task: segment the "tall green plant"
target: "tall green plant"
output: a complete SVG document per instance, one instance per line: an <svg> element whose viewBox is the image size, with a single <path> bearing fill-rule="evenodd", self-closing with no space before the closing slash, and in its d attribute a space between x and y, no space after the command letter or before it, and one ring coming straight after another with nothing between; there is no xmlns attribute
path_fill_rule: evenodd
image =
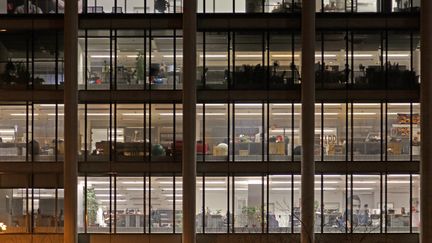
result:
<svg viewBox="0 0 432 243"><path fill-rule="evenodd" d="M96 198L95 189L93 188L88 188L87 191L86 195L87 203L87 214L89 226L95 224L97 215L97 210L98 212L99 205Z"/></svg>

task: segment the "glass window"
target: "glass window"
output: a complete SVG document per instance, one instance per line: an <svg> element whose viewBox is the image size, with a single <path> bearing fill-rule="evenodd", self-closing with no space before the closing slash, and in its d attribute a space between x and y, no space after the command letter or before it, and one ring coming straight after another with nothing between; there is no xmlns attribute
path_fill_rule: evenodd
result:
<svg viewBox="0 0 432 243"><path fill-rule="evenodd" d="M269 48L270 52L270 89L279 89L288 87L292 88L295 84L299 84L300 72L298 66L300 62L300 56L297 52L293 53L294 43L294 33L286 33L279 32L275 33L271 33L270 36Z"/></svg>
<svg viewBox="0 0 432 243"><path fill-rule="evenodd" d="M148 56L144 38L142 32L138 32L136 33L127 33L133 35L134 34L136 36L121 36L116 39L116 48L117 54L115 74L117 85L117 89L144 89L144 86L146 78L146 72L148 64L147 56ZM119 34L124 34L122 33L116 33Z"/></svg>
<svg viewBox="0 0 432 243"><path fill-rule="evenodd" d="M115 5L113 0L94 0L92 1L88 1L87 4L87 13L116 13Z"/></svg>
<svg viewBox="0 0 432 243"><path fill-rule="evenodd" d="M296 12L300 12L301 10L301 1L299 0L284 0L280 1L276 0L265 0L265 12L272 13L279 13Z"/></svg>
<svg viewBox="0 0 432 243"><path fill-rule="evenodd" d="M347 212L349 231L355 233L380 233L380 213L381 201L380 197L381 193L380 175L352 175L352 190L351 195L348 195L348 203Z"/></svg>
<svg viewBox="0 0 432 243"><path fill-rule="evenodd" d="M81 233L85 233L86 221L86 186L85 177L78 177L77 194L77 222L78 232Z"/></svg>
<svg viewBox="0 0 432 243"><path fill-rule="evenodd" d="M278 104L270 104L270 108L269 115L270 117L268 126L269 139L269 161L292 161L292 138L293 130L292 126L293 118L293 105L290 103L280 103Z"/></svg>
<svg viewBox="0 0 432 243"><path fill-rule="evenodd" d="M5 88L23 89L27 88L30 83L31 71L30 62L31 64L30 53L31 36L27 33L16 33L12 34L8 32L0 32L0 44L2 47L2 53L0 56L0 73L3 75L0 75L0 82L2 87Z"/></svg>
<svg viewBox="0 0 432 243"><path fill-rule="evenodd" d="M240 104L235 104L235 108L234 117L235 121L234 126L234 139L235 143L234 147L235 151L235 161L258 161L262 160L263 150L264 131L263 124L263 104L255 103L257 104L250 104L242 103Z"/></svg>
<svg viewBox="0 0 432 243"><path fill-rule="evenodd" d="M421 1L414 0L414 2L413 2L412 0L392 0L392 12L409 12L411 9L411 1L414 5L414 3L415 2L417 2L417 6L421 5L418 3Z"/></svg>
<svg viewBox="0 0 432 243"><path fill-rule="evenodd" d="M413 71L412 63L411 50L411 40L412 36L410 33L388 32L388 38L387 61L386 59L387 67L387 74L388 88L397 88L399 89L414 88L418 87L419 83L416 76L415 71Z"/></svg>
<svg viewBox="0 0 432 243"><path fill-rule="evenodd" d="M114 205L112 186L112 182L110 177L87 177L87 187L85 193L86 210L87 232L90 233L106 233L111 232L111 228L114 222L114 218L112 212Z"/></svg>
<svg viewBox="0 0 432 243"><path fill-rule="evenodd" d="M269 233L291 233L291 223L292 201L292 176L288 175L269 175L269 195L268 210L269 214L268 217L268 221Z"/></svg>
<svg viewBox="0 0 432 243"><path fill-rule="evenodd" d="M144 177L117 177L116 187L117 185L116 194L116 221L117 233L142 233L146 216L144 212Z"/></svg>
<svg viewBox="0 0 432 243"><path fill-rule="evenodd" d="M227 233L228 213L228 177L205 177L205 216L205 233Z"/></svg>
<svg viewBox="0 0 432 243"><path fill-rule="evenodd" d="M324 125L323 134L323 146L324 160L331 161L340 161L346 159L346 148L347 144L346 129L346 117L347 113L346 109L346 105L341 103L324 103L324 114L323 121Z"/></svg>
<svg viewBox="0 0 432 243"><path fill-rule="evenodd" d="M324 130L321 128L321 123L322 115L321 113L322 107L321 103L316 103L315 106L315 118L314 141L314 151L315 161L321 161L322 148L323 134Z"/></svg>
<svg viewBox="0 0 432 243"><path fill-rule="evenodd" d="M323 0L323 4L324 12L344 12L348 9L346 5L346 0Z"/></svg>
<svg viewBox="0 0 432 243"><path fill-rule="evenodd" d="M140 13L145 13L145 7L144 5L146 1L144 0L126 0L124 1L117 1L117 13L129 13L133 14Z"/></svg>
<svg viewBox="0 0 432 243"><path fill-rule="evenodd" d="M111 43L110 38L102 36L108 36L108 32L104 31L100 33L94 33L95 37L87 37L87 58L86 62L87 66L86 70L87 80L87 89L100 89L105 90L110 89L112 73L111 72L112 68L111 67L114 60L114 55L111 49ZM89 33L89 35L93 34L93 33Z"/></svg>
<svg viewBox="0 0 432 243"><path fill-rule="evenodd" d="M33 161L56 161L56 151L60 153L59 145L56 137L57 133L56 129L58 113L56 114L56 104L33 104L34 114L33 129L34 133L32 139L33 142L29 143L34 147L32 148L33 154Z"/></svg>
<svg viewBox="0 0 432 243"><path fill-rule="evenodd" d="M117 104L116 108L117 116L117 124L116 122L117 127L116 131L117 135L116 148L116 155L117 161L143 161L145 157L149 151L147 147L145 147L149 144L145 142L146 136L146 132L144 128L144 105L142 104L137 105L133 104Z"/></svg>
<svg viewBox="0 0 432 243"><path fill-rule="evenodd" d="M203 231L205 227L205 221L206 217L205 213L206 211L204 205L204 200L203 202L205 193L204 190L204 186L203 182L206 178L203 177L205 176L197 176L196 181L196 195L195 199L196 205L196 232L199 233L203 233Z"/></svg>
<svg viewBox="0 0 432 243"><path fill-rule="evenodd" d="M233 34L235 61L235 68L233 78L233 88L238 89L258 89L267 87L267 68L265 67L264 44L264 33L237 32Z"/></svg>
<svg viewBox="0 0 432 243"><path fill-rule="evenodd" d="M420 148L421 144L420 123L420 104L418 103L413 103L412 106L412 121L411 121L413 129L412 134L412 145L411 143L412 147L411 149L412 153L412 159L416 161L420 161Z"/></svg>
<svg viewBox="0 0 432 243"><path fill-rule="evenodd" d="M410 114L410 103L388 103L387 106L387 160L397 160L410 161L410 152L411 148L410 144L411 132L411 126L412 118L416 118ZM414 123L413 125L413 131L414 129Z"/></svg>
<svg viewBox="0 0 432 243"><path fill-rule="evenodd" d="M321 223L324 216L323 215L323 210L322 203L321 192L322 188L321 175L315 175L315 179L314 184L315 182L314 193L314 210L315 222L314 229L315 227L315 232L321 232Z"/></svg>
<svg viewBox="0 0 432 243"><path fill-rule="evenodd" d="M175 45L174 42L175 34L173 30L167 30L163 31L152 31L151 34L151 62L149 74L150 76L150 89L173 89L175 80L179 80L178 74L176 70L175 60L177 60L177 54L174 49Z"/></svg>
<svg viewBox="0 0 432 243"><path fill-rule="evenodd" d="M417 174L413 174L412 177L412 188L411 209L411 215L412 213L411 222L412 232L416 232L416 233L420 232L420 176Z"/></svg>
<svg viewBox="0 0 432 243"><path fill-rule="evenodd" d="M156 161L165 160L172 156L174 141L174 104L152 104L151 107L150 118L151 120L149 125L150 129L150 138L149 138L151 146L151 157L152 161Z"/></svg>
<svg viewBox="0 0 432 243"><path fill-rule="evenodd" d="M235 177L234 180L235 185L234 204L234 225L236 233L262 233L262 208L263 203L262 200L263 181L262 177Z"/></svg>
<svg viewBox="0 0 432 243"><path fill-rule="evenodd" d="M108 161L110 158L110 154L112 150L112 141L114 141L114 133L113 129L111 125L113 115L111 111L111 105L101 104L87 104L86 117L87 123L85 127L86 138L85 143L86 141L87 160L92 161ZM121 134L117 133L117 138L119 138Z"/></svg>
<svg viewBox="0 0 432 243"><path fill-rule="evenodd" d="M205 152L207 148L205 159L207 161L227 161L228 157L228 148L229 144L228 133L228 124L229 120L228 111L228 104L205 104L205 144L203 148Z"/></svg>
<svg viewBox="0 0 432 243"><path fill-rule="evenodd" d="M34 216L33 214L34 220L34 231L38 233L51 233L56 232L56 227L58 223L58 218L57 211L58 203L56 199L56 189L44 189L36 188L32 189L33 193L33 204L34 211L33 209Z"/></svg>
<svg viewBox="0 0 432 243"><path fill-rule="evenodd" d="M381 122L381 104L377 103L354 103L351 110L353 119L353 141L352 148L353 156L354 160L361 161L377 161L381 160L381 155L382 151L381 146L382 139ZM350 112L348 116L351 116Z"/></svg>
<svg viewBox="0 0 432 243"><path fill-rule="evenodd" d="M294 127L292 132L293 142L293 147L292 152L294 157L294 161L300 161L301 159L302 148L301 147L301 104L295 102L294 107Z"/></svg>
<svg viewBox="0 0 432 243"><path fill-rule="evenodd" d="M229 33L225 32L204 32L205 40L205 52L200 54L200 60L204 61L203 66L197 68L199 69L200 76L197 77L199 85L203 85L204 88L213 89L225 89L228 87L229 71L228 73L230 60L232 60L232 56L229 57L229 42L228 44L229 38L228 37ZM200 69L205 68L201 72Z"/></svg>
<svg viewBox="0 0 432 243"><path fill-rule="evenodd" d="M0 212L1 210L0 221L7 227L5 233L23 233L27 232L27 225L29 221L28 214L28 209L30 201L28 198L28 190L25 188L4 188L0 190L0 198L1 196L0 205Z"/></svg>
<svg viewBox="0 0 432 243"><path fill-rule="evenodd" d="M383 43L382 42L381 33L350 33L349 38L353 40L350 49L352 49L348 55L348 78L355 88L385 88L385 78L382 66L383 61L382 58Z"/></svg>
<svg viewBox="0 0 432 243"><path fill-rule="evenodd" d="M237 1L235 0L199 0L200 3L201 1L203 5L202 9L206 12L204 13L232 13L233 11L233 1Z"/></svg>
<svg viewBox="0 0 432 243"><path fill-rule="evenodd" d="M341 88L345 87L346 80L346 75L344 70L346 69L346 47L347 49L346 40L347 34L344 32L339 32L337 33L331 32L327 33L323 36L324 48L323 63L318 62L315 67L315 72L318 72L317 78L317 82L321 82L321 86L330 89ZM323 70L321 74L319 71L322 66Z"/></svg>
<svg viewBox="0 0 432 243"><path fill-rule="evenodd" d="M56 32L45 32L47 31L36 34L32 43L33 52L33 74L32 80L34 89L41 88L44 86L47 88L52 87L59 83L59 75L56 74L57 70L56 61L57 57L56 56L58 52L59 39Z"/></svg>
<svg viewBox="0 0 432 243"><path fill-rule="evenodd" d="M29 148L28 143L30 139L27 133L27 123L32 121L30 115L32 110L27 110L27 107L24 105L20 105L8 106L2 105L4 106L0 106L0 110L1 114L0 119L1 123L0 136L0 156L3 161L27 161L27 155L31 155L26 152ZM28 160L32 159L30 157Z"/></svg>
<svg viewBox="0 0 432 243"><path fill-rule="evenodd" d="M409 212L410 204L410 175L394 174L388 174L387 177L387 215L386 223L387 227L387 232L394 233L406 233L410 232L410 210Z"/></svg>
<svg viewBox="0 0 432 243"><path fill-rule="evenodd" d="M294 199L293 198L293 203L292 208L291 215L291 227L293 228L293 232L296 233L300 233L301 229L301 199L302 201L301 194L301 176L299 175L294 175L294 180L293 193L292 195Z"/></svg>
<svg viewBox="0 0 432 243"><path fill-rule="evenodd" d="M174 214L174 188L173 177L151 177L151 184L150 219L150 229L152 233L173 233Z"/></svg>
<svg viewBox="0 0 432 243"><path fill-rule="evenodd" d="M167 199L173 202L175 206L175 212L174 210L175 217L174 221L175 227L175 233L181 233L182 231L182 227L183 209L182 204L183 206L183 190L182 177L175 177L175 181L174 186L175 186L175 190L173 194L174 195L171 199ZM199 194L199 190L197 190L196 192L197 197ZM198 202L196 202L196 206L197 205L201 204ZM198 187L199 184L197 182L197 187ZM195 188L198 189L200 189L199 188Z"/></svg>
<svg viewBox="0 0 432 243"><path fill-rule="evenodd" d="M346 175L323 175L323 233L345 233L345 226L344 215L346 211Z"/></svg>

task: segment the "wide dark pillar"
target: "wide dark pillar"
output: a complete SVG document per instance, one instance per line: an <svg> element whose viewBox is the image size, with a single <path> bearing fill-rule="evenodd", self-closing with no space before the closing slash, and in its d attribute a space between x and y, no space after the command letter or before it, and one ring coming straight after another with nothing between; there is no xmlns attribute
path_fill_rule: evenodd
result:
<svg viewBox="0 0 432 243"><path fill-rule="evenodd" d="M432 62L432 0L421 0L421 18L420 22L421 28L421 106L421 164L420 171L421 203L420 207L421 221L420 238L422 243L432 242L432 148L431 150L432 142L432 69L430 66Z"/></svg>
<svg viewBox="0 0 432 243"><path fill-rule="evenodd" d="M64 28L64 78L65 82L64 93L64 111L65 115L64 124L65 155L64 164L64 243L77 243L77 181L78 171L77 167L78 155L78 103L77 87L78 73L78 63L77 58L78 52L77 44L78 46L78 1L65 1Z"/></svg>
<svg viewBox="0 0 432 243"><path fill-rule="evenodd" d="M314 67L315 57L315 0L303 0L302 13L302 24L301 28L302 34L302 53L301 84L302 117L301 124L301 141L302 149L301 172L301 219L302 223L301 228L301 243L310 243L314 242L314 181L315 170L314 157L314 135L315 101L315 71Z"/></svg>
<svg viewBox="0 0 432 243"><path fill-rule="evenodd" d="M182 243L196 243L195 220L196 210L195 206L196 192L196 153L195 149L196 145L196 84L196 34L197 30L196 15L196 0L184 0L183 17L183 103L183 149L182 153L183 195L183 228Z"/></svg>

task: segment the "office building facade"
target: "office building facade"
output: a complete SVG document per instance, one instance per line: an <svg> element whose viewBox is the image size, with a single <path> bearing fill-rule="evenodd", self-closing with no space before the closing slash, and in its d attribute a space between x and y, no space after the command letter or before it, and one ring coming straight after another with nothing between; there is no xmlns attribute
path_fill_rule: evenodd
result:
<svg viewBox="0 0 432 243"><path fill-rule="evenodd" d="M432 177L432 171L428 166L429 124L429 77L428 58L432 53L432 18L420 12L432 11L432 4L418 0L198 0L193 2L177 0L89 0L67 3L63 0L44 1L0 0L0 242L7 242L194 242L274 242L385 242L428 242L431 193L427 186Z"/></svg>

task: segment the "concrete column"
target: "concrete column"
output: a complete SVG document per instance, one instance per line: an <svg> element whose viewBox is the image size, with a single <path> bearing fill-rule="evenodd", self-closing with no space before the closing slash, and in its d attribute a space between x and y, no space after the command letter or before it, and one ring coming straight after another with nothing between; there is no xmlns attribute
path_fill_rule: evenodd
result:
<svg viewBox="0 0 432 243"><path fill-rule="evenodd" d="M77 91L78 69L78 47L78 0L73 1L65 1L64 28L64 77L65 81L64 90L64 130L65 148L64 171L64 243L77 243L77 181L78 171L77 167L78 155L78 95Z"/></svg>
<svg viewBox="0 0 432 243"><path fill-rule="evenodd" d="M188 0L184 1L183 14L183 101L183 151L182 155L183 193L183 226L182 243L196 243L196 238L195 232L196 198L196 141L196 57L196 34L197 28L196 15L197 1Z"/></svg>
<svg viewBox="0 0 432 243"><path fill-rule="evenodd" d="M420 194L420 212L421 216L420 231L420 242L425 243L432 242L432 189L431 185L432 181L432 152L431 148L432 144L432 70L430 66L432 59L432 1L428 0L421 0L421 14L420 18L421 32L421 89L420 93L421 101L421 148L420 185L421 189Z"/></svg>
<svg viewBox="0 0 432 243"><path fill-rule="evenodd" d="M301 228L301 243L314 243L314 182L315 168L314 153L315 101L315 72L314 68L315 58L315 0L303 0L302 4L302 24L301 28L302 52L301 85L302 108L301 131L302 158L301 163L301 219L302 223Z"/></svg>

